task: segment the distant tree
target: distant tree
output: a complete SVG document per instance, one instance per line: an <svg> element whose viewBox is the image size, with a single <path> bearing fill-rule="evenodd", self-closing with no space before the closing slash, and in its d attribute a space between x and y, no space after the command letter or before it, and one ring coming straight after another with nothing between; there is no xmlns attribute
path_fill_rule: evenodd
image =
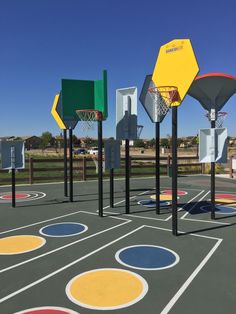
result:
<svg viewBox="0 0 236 314"><path fill-rule="evenodd" d="M155 147L156 143L156 140L154 138L149 141L148 142L148 146L151 148Z"/></svg>
<svg viewBox="0 0 236 314"><path fill-rule="evenodd" d="M138 140L134 140L134 147L141 147L145 148L146 145L145 144L143 140L141 139L136 139Z"/></svg>
<svg viewBox="0 0 236 314"><path fill-rule="evenodd" d="M84 141L86 148L94 147L98 145L98 141L95 139L88 137L87 136L84 140Z"/></svg>
<svg viewBox="0 0 236 314"><path fill-rule="evenodd" d="M165 148L169 148L170 147L169 144L170 146L169 139L167 138L162 138L160 141L160 146L161 146Z"/></svg>
<svg viewBox="0 0 236 314"><path fill-rule="evenodd" d="M47 147L51 145L52 145L53 141L53 137L51 133L47 131L45 132L43 132L41 136L41 146L42 150L45 150L46 148Z"/></svg>

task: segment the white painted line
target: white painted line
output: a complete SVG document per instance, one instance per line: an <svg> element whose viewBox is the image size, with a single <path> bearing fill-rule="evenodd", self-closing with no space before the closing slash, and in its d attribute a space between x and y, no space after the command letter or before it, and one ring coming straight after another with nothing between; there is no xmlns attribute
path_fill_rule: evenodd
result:
<svg viewBox="0 0 236 314"><path fill-rule="evenodd" d="M217 249L223 240L221 239L217 241L217 242L214 246L202 261L199 265L185 282L166 306L161 312L160 314L165 314L169 313L169 312L178 300L188 287L197 275L202 269L214 253Z"/></svg>
<svg viewBox="0 0 236 314"><path fill-rule="evenodd" d="M59 219L70 216L80 213L82 211L77 211L75 212L59 216L45 220L40 221L32 224L30 224L23 226L12 229L7 230L2 232L0 232L0 236L2 234L4 234L12 232L23 229L34 226L45 223L51 221Z"/></svg>
<svg viewBox="0 0 236 314"><path fill-rule="evenodd" d="M165 221L165 219L157 218L148 217L144 216L140 216L131 214L126 214L125 216L133 217L138 218L150 220Z"/></svg>
<svg viewBox="0 0 236 314"><path fill-rule="evenodd" d="M81 261L108 247L117 242L130 235L143 228L143 226L141 226L124 235L108 243L89 253L60 268L53 272L29 284L20 289L13 292L0 299L0 303L2 303L7 300L8 300L21 293L37 285L69 268Z"/></svg>
<svg viewBox="0 0 236 314"><path fill-rule="evenodd" d="M190 203L204 192L204 190L203 190L191 199L182 207L178 209L178 212L181 211ZM171 219L172 217L172 215L171 215L164 220L167 221Z"/></svg>
<svg viewBox="0 0 236 314"><path fill-rule="evenodd" d="M182 220L191 221L197 222L208 223L214 224L225 225L231 225L231 223L218 222L213 220L211 221L207 220L193 219L189 218L185 218Z"/></svg>
<svg viewBox="0 0 236 314"><path fill-rule="evenodd" d="M219 240L223 240L220 238L214 237L206 235L201 235L193 233L187 233L187 234L187 235L196 236L194 237L199 237L203 238L210 239L218 241ZM158 227L148 225L144 225L144 227L155 229L159 229L160 230L172 232L172 231L173 230L169 229ZM182 231L177 230L179 231L178 232L184 235L185 234L186 234L186 232Z"/></svg>
<svg viewBox="0 0 236 314"><path fill-rule="evenodd" d="M198 201L198 202L193 205L189 210L190 211L188 211L179 219L184 219L198 204L200 202L211 192L209 191L201 197ZM200 196L201 192L200 194L197 196ZM201 191L204 192L204 191L205 190Z"/></svg>
<svg viewBox="0 0 236 314"><path fill-rule="evenodd" d="M2 232L0 232L0 235L12 232L23 229L34 226L48 222L63 218L78 214L79 213L83 213L87 214L96 215L96 213L89 212L81 210L71 213L59 216L56 216L56 217L41 221L31 224L20 227L19 227L12 229L7 230ZM118 219L122 220L127 221L127 219L119 217L120 218L115 217L111 217L111 218ZM107 208L106 206L105 208Z"/></svg>
<svg viewBox="0 0 236 314"><path fill-rule="evenodd" d="M90 235L86 237L72 242L65 245L61 246L57 248L42 254L29 259L13 265L2 269L0 269L0 273L3 273L10 270L18 267L36 260L54 253L79 243L94 237L104 233L122 226L126 224L132 222L129 220L122 223L112 227L106 229Z"/></svg>

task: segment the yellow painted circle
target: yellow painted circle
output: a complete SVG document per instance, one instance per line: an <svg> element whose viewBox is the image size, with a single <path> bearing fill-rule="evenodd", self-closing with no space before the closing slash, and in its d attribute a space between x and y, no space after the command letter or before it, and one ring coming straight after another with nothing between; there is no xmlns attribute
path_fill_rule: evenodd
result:
<svg viewBox="0 0 236 314"><path fill-rule="evenodd" d="M147 282L139 275L130 271L112 268L105 268L103 269L96 269L81 274L72 279L67 285L66 290L67 295L71 301L86 308L102 310L117 309L127 307L139 301L144 297L148 290Z"/></svg>
<svg viewBox="0 0 236 314"><path fill-rule="evenodd" d="M232 204L232 205L236 204L236 200L226 199L221 198L223 199L218 198L220 199L215 199L215 202L219 203L223 203ZM210 200L209 200L210 202L212 201Z"/></svg>
<svg viewBox="0 0 236 314"><path fill-rule="evenodd" d="M171 201L172 199L172 195L167 195L161 194L160 197L160 201ZM151 195L150 198L156 200L156 195Z"/></svg>
<svg viewBox="0 0 236 314"><path fill-rule="evenodd" d="M46 241L44 238L38 236L26 235L16 235L18 236L13 236L7 237L0 239L0 255L7 255L24 253L32 251L37 249L44 245Z"/></svg>

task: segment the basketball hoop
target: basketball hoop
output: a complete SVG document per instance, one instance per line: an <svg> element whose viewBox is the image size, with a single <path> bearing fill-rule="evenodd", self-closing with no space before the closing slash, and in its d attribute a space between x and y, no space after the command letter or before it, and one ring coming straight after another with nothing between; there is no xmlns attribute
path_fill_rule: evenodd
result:
<svg viewBox="0 0 236 314"><path fill-rule="evenodd" d="M80 109L75 111L78 116L82 131L83 130L90 130L94 128L94 122L103 120L102 119L102 112L98 111L99 110L87 109Z"/></svg>
<svg viewBox="0 0 236 314"><path fill-rule="evenodd" d="M218 112L217 116L214 118L216 118L215 122L216 124L216 128L221 128L223 125L224 121L226 118L228 114L227 112ZM208 111L205 115L208 119L209 121L213 120L211 118L211 115Z"/></svg>
<svg viewBox="0 0 236 314"><path fill-rule="evenodd" d="M137 138L139 139L142 132L144 126L142 125L137 125Z"/></svg>
<svg viewBox="0 0 236 314"><path fill-rule="evenodd" d="M178 88L174 86L161 86L157 87L152 87L148 89L148 91L153 99L155 104L155 109L157 118L158 117L165 116L168 112L171 106L174 102L179 100Z"/></svg>

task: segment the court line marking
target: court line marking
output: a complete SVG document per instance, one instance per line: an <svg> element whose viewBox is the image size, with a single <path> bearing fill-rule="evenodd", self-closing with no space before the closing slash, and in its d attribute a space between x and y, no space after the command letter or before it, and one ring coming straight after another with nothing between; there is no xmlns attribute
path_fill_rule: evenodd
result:
<svg viewBox="0 0 236 314"><path fill-rule="evenodd" d="M143 216L140 216L132 214L126 214L124 213L125 216L137 218L150 220L161 221L165 221L163 222L167 221L172 218L172 215L171 215L168 217L164 219L160 218L156 218ZM191 199L182 207L177 210L180 211L182 210L190 203L196 198L202 194L205 190L203 190L200 192ZM109 212L107 211L103 213L110 214L115 214L120 215L120 213ZM144 192L143 193L143 194L147 193L150 191L146 191ZM107 206L108 209L111 206ZM126 200L121 201L123 202Z"/></svg>
<svg viewBox="0 0 236 314"><path fill-rule="evenodd" d="M198 201L199 202L195 203L189 210L189 211L186 212L180 219L185 219L185 218L189 213L190 212L199 204L197 203L200 202L211 192L209 191L207 191ZM204 189L203 191L205 191Z"/></svg>
<svg viewBox="0 0 236 314"><path fill-rule="evenodd" d="M0 273L4 273L5 272L13 269L18 267L36 260L41 258L59 251L74 245L89 239L97 236L106 232L122 226L131 222L131 220L127 220L126 218L126 221L122 223L117 225L98 232L94 234L92 234L88 236L69 243L52 250L36 256L27 260L25 260L16 264L12 265L2 269L0 269ZM88 214L85 212L84 212L84 213Z"/></svg>
<svg viewBox="0 0 236 314"><path fill-rule="evenodd" d="M41 221L31 224L19 227L12 229L7 230L2 232L0 232L0 235L12 232L23 229L34 226L48 222L52 221L66 217L67 217L78 214L79 213L94 214L86 211L80 210L75 212L63 215L57 216L53 218L50 218L46 220ZM123 220L127 220L127 219L120 217L113 217L111 218ZM105 208L107 208L106 206Z"/></svg>
<svg viewBox="0 0 236 314"><path fill-rule="evenodd" d="M205 220L190 218L185 218L189 213L190 212L199 204L197 203L195 204L194 204L192 208L190 208L189 212L188 212L180 218L180 219L184 220L189 221L208 223L222 225L231 225L231 223L224 222L220 222L213 220ZM209 190L199 201L202 201L210 192Z"/></svg>
<svg viewBox="0 0 236 314"><path fill-rule="evenodd" d="M110 246L115 243L136 232L146 227L149 228L167 231L172 232L172 230L170 229L156 227L145 225L139 227L110 242L91 252L83 256L47 275L11 293L0 299L0 303L10 299L19 294L37 285L50 278L67 269L85 259ZM160 314L167 314L175 304L197 275L205 265L214 253L224 239L210 237L208 236L194 234L190 234L191 236L200 237L217 240L216 244L213 247L193 272L187 279L177 292L168 303L165 307ZM185 232L180 231L181 233Z"/></svg>
<svg viewBox="0 0 236 314"><path fill-rule="evenodd" d="M88 213L88 214L91 213L86 211L80 210L75 212L63 215L58 216L56 217L41 221L31 224L20 227L19 227L12 229L1 232L0 231L0 235L12 232L26 228L34 226L40 224L44 223L58 219L66 217L77 214L81 212ZM147 190L147 191L140 193L134 196L130 197L130 199L136 198L137 196L142 195L149 192L151 190ZM113 217L111 218L123 220L127 220L127 219L119 217ZM125 202L125 199L123 199L123 200L116 203L113 205L117 205L123 202ZM104 210L111 207L110 206L110 205L103 207L103 211ZM115 212L114 214L116 214Z"/></svg>
<svg viewBox="0 0 236 314"><path fill-rule="evenodd" d="M205 190L201 190L201 192L200 192L191 199L186 203L185 204L185 205L179 208L178 207L178 212L182 211L182 209L183 211L185 207L189 204L195 199L203 193L204 193ZM172 217L172 215L171 215L164 221L167 221L171 219Z"/></svg>
<svg viewBox="0 0 236 314"><path fill-rule="evenodd" d="M126 237L143 228L145 226L141 226L137 228L112 241L106 244L87 254L62 267L51 273L21 288L11 293L0 299L0 303L2 303L7 300L35 286L65 270L76 264L89 257L106 248Z"/></svg>
<svg viewBox="0 0 236 314"><path fill-rule="evenodd" d="M17 199L16 197L16 202L26 202L36 200L42 199L42 198L46 197L46 193L38 191L16 191L16 193L23 193L30 195L30 196L27 198ZM12 200L10 199L0 199L0 204L8 204L12 202ZM1 192L0 195L3 194L2 196L6 195L2 193L12 193L8 191L5 192ZM32 197L30 194L34 194L33 195Z"/></svg>
<svg viewBox="0 0 236 314"><path fill-rule="evenodd" d="M224 239L219 239L217 242L209 252L198 266L188 278L180 288L177 292L168 303L165 307L160 313L161 314L165 314L169 313L169 312L191 283L202 269L206 264L211 257L217 249L223 240Z"/></svg>

